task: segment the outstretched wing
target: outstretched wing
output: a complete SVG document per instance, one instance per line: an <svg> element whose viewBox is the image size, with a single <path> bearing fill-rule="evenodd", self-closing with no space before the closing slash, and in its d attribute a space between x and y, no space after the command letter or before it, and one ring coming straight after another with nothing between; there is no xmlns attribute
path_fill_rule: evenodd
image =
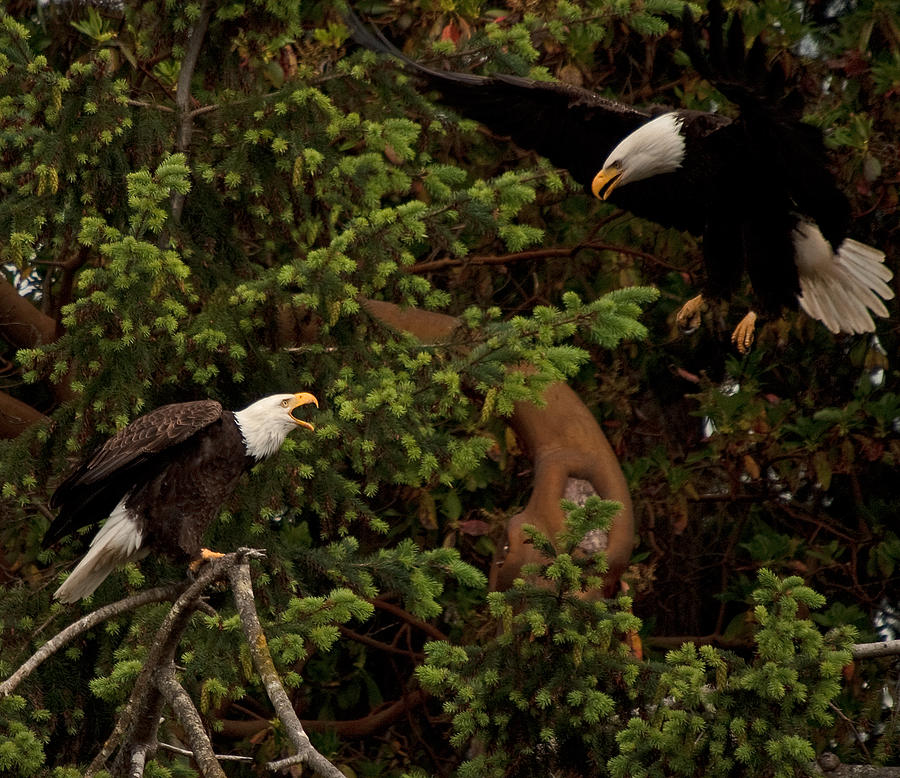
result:
<svg viewBox="0 0 900 778"><path fill-rule="evenodd" d="M103 444L95 453L77 467L54 492L49 506L60 511L44 536L43 545L47 546L80 527L102 520L132 487L143 472L155 472L166 463L176 448L220 418L223 411L219 402L207 400L162 406L136 419Z"/></svg>
<svg viewBox="0 0 900 778"><path fill-rule="evenodd" d="M408 58L382 36L374 32L347 8L344 17L354 39L364 47L397 57L407 69L425 80L442 93L442 100L465 116L479 121L496 134L510 137L519 147L536 151L557 166L565 169L588 190L612 151L624 138L653 117L653 113L607 99L590 91L560 82L539 81L511 75L480 76L431 68ZM730 138L726 135L718 142L705 144L704 139L717 134L731 123L726 117L694 111L683 111L692 125L692 153L695 163L674 172L631 183L612 192L611 203L663 225L702 233L710 176L719 166L721 147L730 148Z"/></svg>
<svg viewBox="0 0 900 778"><path fill-rule="evenodd" d="M343 15L354 39L364 47L396 57L409 70L417 74L442 93L443 101L467 117L479 121L496 134L509 137L521 148L534 150L559 167L567 169L576 180L587 188L611 151L619 141L651 117L649 112L610 100L582 88L559 82L541 81L510 75L483 76L431 68L407 57L382 36L376 36L348 7Z"/></svg>

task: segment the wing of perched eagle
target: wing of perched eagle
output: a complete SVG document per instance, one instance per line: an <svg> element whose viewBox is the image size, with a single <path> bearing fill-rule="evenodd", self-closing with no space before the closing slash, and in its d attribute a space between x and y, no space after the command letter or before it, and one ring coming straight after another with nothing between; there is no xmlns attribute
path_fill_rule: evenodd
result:
<svg viewBox="0 0 900 778"><path fill-rule="evenodd" d="M223 409L219 402L210 399L162 406L136 419L108 440L61 483L50 500L51 509L62 509L45 534L42 544L46 547L79 528L98 522L109 514L135 482L150 477L163 468L178 455L182 444L222 417Z"/></svg>

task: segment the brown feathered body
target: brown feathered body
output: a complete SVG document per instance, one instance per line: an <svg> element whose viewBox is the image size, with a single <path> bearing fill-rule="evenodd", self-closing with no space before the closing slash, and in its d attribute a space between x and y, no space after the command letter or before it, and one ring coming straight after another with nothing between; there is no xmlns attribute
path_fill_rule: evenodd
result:
<svg viewBox="0 0 900 778"><path fill-rule="evenodd" d="M46 546L82 527L107 519L92 541L89 551L55 595L66 603L90 595L114 568L156 549L177 560L198 559L202 537L246 469L277 451L292 428L299 426L313 426L290 415L296 406L317 401L309 394L268 396L236 413L211 400L165 405L138 418L112 437L70 474L54 493L49 504L59 512L43 539Z"/></svg>

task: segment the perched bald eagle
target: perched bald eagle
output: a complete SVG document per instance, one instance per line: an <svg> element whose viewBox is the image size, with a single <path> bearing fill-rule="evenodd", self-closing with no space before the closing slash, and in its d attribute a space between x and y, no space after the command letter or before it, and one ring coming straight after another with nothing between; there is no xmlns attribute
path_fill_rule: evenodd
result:
<svg viewBox="0 0 900 778"><path fill-rule="evenodd" d="M306 393L272 395L261 399L238 412L225 411L218 402L210 400L164 405L136 419L112 437L75 469L55 491L49 505L60 512L42 539L45 547L80 528L107 518L81 562L57 590L54 597L68 603L90 595L114 569L132 560L144 557L152 548L185 560L211 559L218 555L201 547L201 537L244 471L278 451L289 432L298 426L313 429L311 424L292 415L296 408L311 403L319 406L315 396Z"/></svg>
<svg viewBox="0 0 900 778"><path fill-rule="evenodd" d="M566 170L596 196L650 220L702 236L706 277L704 294L727 299L736 290L746 269L761 310L776 315L783 306L799 307L833 332L859 333L875 330L871 314L888 316L883 300L893 298L883 252L849 238L850 205L829 172L821 131L801 121L802 103L797 92L786 88L782 70L766 67L764 46L758 38L747 53L739 15L734 17L725 38L725 14L719 1L709 2L710 28L708 56L699 48L690 11L685 7L683 45L697 70L741 109L735 120L715 113L686 110L655 113L620 104L573 85L502 75L486 77L431 68L406 58L382 37L377 39L355 16L346 16L356 41L365 46L395 55L442 93L444 101L524 148L533 149ZM750 311L731 337L743 353L752 343L756 312ZM697 325L703 298L703 294L686 303L677 316L684 329Z"/></svg>

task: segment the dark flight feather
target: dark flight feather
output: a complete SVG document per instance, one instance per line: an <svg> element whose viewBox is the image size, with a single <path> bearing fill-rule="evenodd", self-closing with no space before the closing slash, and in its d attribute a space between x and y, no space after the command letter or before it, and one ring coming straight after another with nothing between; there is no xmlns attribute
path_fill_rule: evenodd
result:
<svg viewBox="0 0 900 778"><path fill-rule="evenodd" d="M678 168L633 177L601 192L611 203L662 225L682 229L703 237L707 294L727 299L737 288L746 269L761 307L772 313L800 304L834 331L869 332L874 326L867 310L887 315L879 299L872 305L864 301L894 296L885 283L891 277L878 250L849 240L842 251L850 223L850 204L831 176L822 133L802 120L803 101L798 91L790 87L779 62L767 66L765 44L758 37L747 51L740 15L734 15L726 31L727 16L719 0L708 5L708 45L705 53L687 4L683 16L683 45L695 68L741 110L736 118L698 111L676 110L684 145ZM382 36L377 37L349 11L345 17L355 39L363 46L398 57L407 68L441 91L444 102L525 148L537 151L589 189L600 170L609 169L611 153L661 111L643 110L620 104L575 86L511 76L480 76L428 67L406 57ZM831 255L815 236L815 224L830 244ZM850 288L849 302L839 299L842 288ZM813 232L799 236L811 223Z"/></svg>
<svg viewBox="0 0 900 778"><path fill-rule="evenodd" d="M44 536L43 545L47 547L66 535L82 527L95 523L109 513L136 481L145 480L183 454L183 444L223 416L222 406L216 401L204 400L162 406L136 419L108 440L62 482L51 497L50 508L60 512Z"/></svg>

